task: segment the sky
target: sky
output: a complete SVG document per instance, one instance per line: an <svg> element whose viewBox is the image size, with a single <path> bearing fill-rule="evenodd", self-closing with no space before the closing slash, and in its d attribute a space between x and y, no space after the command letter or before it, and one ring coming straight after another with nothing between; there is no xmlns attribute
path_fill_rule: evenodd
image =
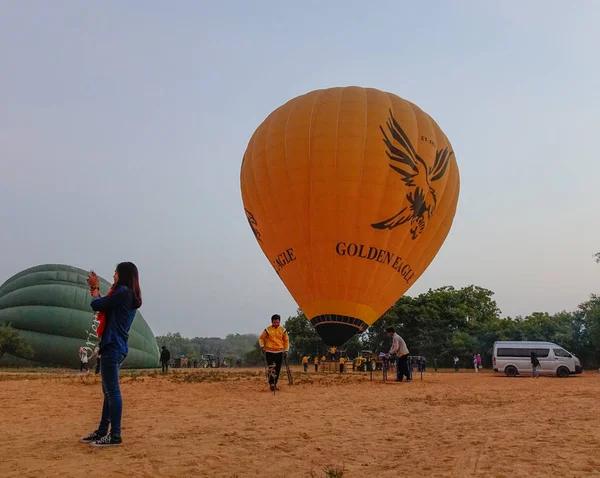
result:
<svg viewBox="0 0 600 478"><path fill-rule="evenodd" d="M459 203L452 230L434 261L407 293L413 296L435 287L477 285L492 290L504 317L573 309L599 289L600 267L591 256L600 250L598 127L600 67L598 62L600 3L593 1L565 2L542 0L510 3L475 0L446 2L363 1L245 2L156 1L48 2L3 2L0 19L0 283L27 267L45 263L61 263L94 270L109 280L118 261L133 261L139 266L144 302L141 311L157 336L174 331L190 337L260 332L274 312L286 317L296 314L297 305L259 248L244 215L240 190L240 162L252 133L269 113L295 96L325 87L355 85L390 91L420 106L437 121L452 143L462 177Z"/></svg>

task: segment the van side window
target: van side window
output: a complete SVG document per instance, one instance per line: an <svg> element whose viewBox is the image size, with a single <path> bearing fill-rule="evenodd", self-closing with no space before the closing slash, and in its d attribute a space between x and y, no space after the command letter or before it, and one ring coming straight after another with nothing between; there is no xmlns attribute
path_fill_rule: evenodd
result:
<svg viewBox="0 0 600 478"><path fill-rule="evenodd" d="M571 358L571 356L569 353L562 349L555 349L557 348L553 349L554 353L555 356L560 357L564 357Z"/></svg>
<svg viewBox="0 0 600 478"><path fill-rule="evenodd" d="M497 357L513 357L526 358L530 357L532 351L535 352L538 358L544 358L548 357L549 353L549 349L527 348L497 348Z"/></svg>

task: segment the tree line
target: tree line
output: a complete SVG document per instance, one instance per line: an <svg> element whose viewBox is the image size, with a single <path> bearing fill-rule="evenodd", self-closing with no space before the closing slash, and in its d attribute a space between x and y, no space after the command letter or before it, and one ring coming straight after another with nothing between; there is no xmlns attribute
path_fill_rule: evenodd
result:
<svg viewBox="0 0 600 478"><path fill-rule="evenodd" d="M473 354L480 353L486 366L492 366L493 342L500 340L534 340L555 342L575 354L586 368L597 368L600 364L600 296L593 294L574 311L563 311L558 313L536 312L530 315L503 318L490 290L473 285L459 289L448 286L429 291L415 297L403 296L376 322L360 336L355 336L342 347L349 357L356 357L363 349L375 352L388 351L391 344L385 330L391 326L407 341L411 354L425 356L431 365L434 361L441 367L453 366L453 357L458 357L463 365L471 365ZM256 334L229 334L225 339L196 337L192 339L184 338L178 333L169 333L165 336L156 337L159 346L166 345L173 357L180 356L199 358L204 354L214 354L219 356L242 357L245 365L261 365L262 357ZM303 355L313 356L325 354L327 348L299 308L296 315L287 319L284 324L290 336L290 361L299 361ZM596 262L600 264L600 252L593 255Z"/></svg>
<svg viewBox="0 0 600 478"><path fill-rule="evenodd" d="M0 359L2 359L5 354L10 354L24 358L33 358L33 350L23 337L18 330L14 329L11 325L0 321Z"/></svg>
<svg viewBox="0 0 600 478"><path fill-rule="evenodd" d="M581 361L584 368L598 368L600 364L600 296L593 294L573 311L562 311L557 313L537 312L527 316L502 317L491 290L473 285L459 289L449 286L431 290L415 297L403 296L377 321L360 336L355 336L341 348L353 359L362 351L387 352L391 344L385 330L391 325L405 339L412 355L424 355L430 365L436 362L439 367L451 367L454 356L459 357L461 364L470 366L473 354L480 353L487 367L491 367L493 343L498 340L534 340L555 342L576 355ZM234 363L239 356L244 365L262 365L262 357L258 343L258 334L230 334L225 337L182 337L180 333L169 333L155 338L159 347L163 345L169 349L173 358L181 356L200 359L204 355L211 354ZM290 336L290 361L298 363L303 355L313 356L325 354L327 348L300 308L296 315L287 319L284 324ZM31 356L33 352L18 331L6 324L0 324L0 359L5 352L21 356ZM600 252L594 256L600 263Z"/></svg>
<svg viewBox="0 0 600 478"><path fill-rule="evenodd" d="M362 349L377 352L387 352L392 344L385 331L391 325L405 339L412 355L424 355L431 365L434 359L439 367L450 367L456 355L462 364L470 367L474 353L481 353L485 366L492 367L493 342L500 340L530 340L555 342L575 354L586 368L597 368L600 362L600 296L593 294L574 311L563 311L558 313L536 312L530 315L503 318L490 290L475 285L458 289L450 286L428 291L415 297L404 296L360 336L355 337L342 347L350 357L355 357ZM290 334L291 350L291 360L297 360L303 355L321 354L327 349L299 309L297 315L288 319L284 324Z"/></svg>
<svg viewBox="0 0 600 478"><path fill-rule="evenodd" d="M208 354L214 355L223 359L227 358L230 363L235 363L236 357L244 358L247 352L252 350L258 341L258 336L254 334L228 334L224 339L219 337L199 337L189 338L183 337L178 333L168 333L163 336L156 336L156 340L159 347L165 346L170 352L172 358L181 357L186 357L192 359L198 359Z"/></svg>

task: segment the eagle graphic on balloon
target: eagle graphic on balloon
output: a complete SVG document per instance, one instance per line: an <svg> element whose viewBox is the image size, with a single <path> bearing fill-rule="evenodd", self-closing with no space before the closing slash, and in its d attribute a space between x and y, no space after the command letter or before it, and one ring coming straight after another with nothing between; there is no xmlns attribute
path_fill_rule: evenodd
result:
<svg viewBox="0 0 600 478"><path fill-rule="evenodd" d="M460 190L460 178L455 154L449 140L432 117L412 103L392 93L372 88L347 86L315 90L291 99L271 112L252 134L242 160L240 186L247 220L260 248L326 346L341 346L379 320L425 271L444 243L453 223ZM428 125L426 134L436 141L423 137L421 125ZM389 175L389 181L377 181L382 172ZM294 260L288 260L288 252L293 250ZM375 138L375 147L371 147L371 138Z"/></svg>
<svg viewBox="0 0 600 478"><path fill-rule="evenodd" d="M434 163L430 168L416 152L411 142L390 111L390 117L387 122L389 134L401 147L395 146L385 130L380 126L387 149L386 154L392 162L389 166L402 176L402 180L409 189L406 198L409 204L392 217L370 225L374 228L391 230L410 221L410 232L413 240L422 234L429 220L434 213L437 205L437 197L433 184L444 176L453 153L448 147L437 151Z"/></svg>

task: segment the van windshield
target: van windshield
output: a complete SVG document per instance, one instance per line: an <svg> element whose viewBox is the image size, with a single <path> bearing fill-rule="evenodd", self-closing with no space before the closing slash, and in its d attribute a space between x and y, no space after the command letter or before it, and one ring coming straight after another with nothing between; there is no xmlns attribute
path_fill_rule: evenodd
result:
<svg viewBox="0 0 600 478"><path fill-rule="evenodd" d="M571 358L571 354L566 351L563 349L554 348L553 350L556 357L562 357Z"/></svg>
<svg viewBox="0 0 600 478"><path fill-rule="evenodd" d="M503 347L497 349L497 357L512 357L529 358L531 355L531 351L535 352L538 358L544 358L548 357L550 348L519 348Z"/></svg>

